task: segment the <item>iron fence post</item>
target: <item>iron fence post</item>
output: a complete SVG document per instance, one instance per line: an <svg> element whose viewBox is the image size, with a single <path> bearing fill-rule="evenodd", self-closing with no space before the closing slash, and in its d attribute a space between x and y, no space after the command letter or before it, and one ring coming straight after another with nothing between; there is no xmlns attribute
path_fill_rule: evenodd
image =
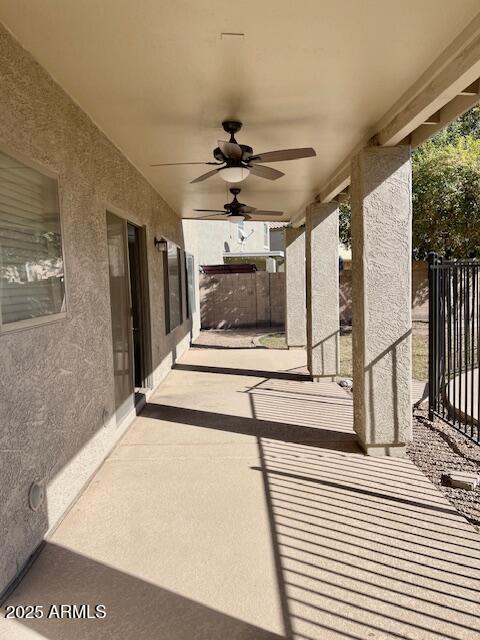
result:
<svg viewBox="0 0 480 640"><path fill-rule="evenodd" d="M437 305L435 265L437 260L437 254L431 251L428 255L428 279L429 303L428 342L428 393L429 419L433 421L434 413L435 401L437 393L436 384L436 364L435 360L437 351L435 343L436 327L436 307Z"/></svg>
<svg viewBox="0 0 480 640"><path fill-rule="evenodd" d="M435 416L444 420L467 437L480 445L480 337L480 265L476 259L461 259L445 260L434 253L429 253L428 259L429 319L428 373L429 381L429 417L431 421Z"/></svg>

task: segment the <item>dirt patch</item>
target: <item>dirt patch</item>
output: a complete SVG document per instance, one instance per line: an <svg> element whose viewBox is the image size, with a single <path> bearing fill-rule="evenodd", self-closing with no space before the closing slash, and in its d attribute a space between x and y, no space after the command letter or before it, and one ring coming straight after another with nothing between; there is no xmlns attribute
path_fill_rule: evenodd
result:
<svg viewBox="0 0 480 640"><path fill-rule="evenodd" d="M202 330L192 345L194 347L224 349L233 349L258 348L257 338L265 333L264 331L252 329L253 330L242 330L225 329L221 330Z"/></svg>

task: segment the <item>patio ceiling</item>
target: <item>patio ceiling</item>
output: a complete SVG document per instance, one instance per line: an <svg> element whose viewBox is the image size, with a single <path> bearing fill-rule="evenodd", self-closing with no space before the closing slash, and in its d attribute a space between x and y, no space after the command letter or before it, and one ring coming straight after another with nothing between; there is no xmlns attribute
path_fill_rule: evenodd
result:
<svg viewBox="0 0 480 640"><path fill-rule="evenodd" d="M56 0L0 0L0 19L128 157L181 216L188 217L193 208L216 208L227 202L226 184L217 176L203 183L192 185L188 182L209 168L200 166L150 168L151 163L212 160L211 153L218 139L226 139L220 122L227 118L241 119L245 126L236 138L259 152L290 147L314 146L318 157L273 165L287 175L274 183L251 176L242 186L242 200L259 208L284 210L291 219L330 182L338 168L360 142L377 132L377 124L466 27L478 12L478 0L299 0L245 0L227 3L223 0L178 0L174 2L115 0L63 2Z"/></svg>

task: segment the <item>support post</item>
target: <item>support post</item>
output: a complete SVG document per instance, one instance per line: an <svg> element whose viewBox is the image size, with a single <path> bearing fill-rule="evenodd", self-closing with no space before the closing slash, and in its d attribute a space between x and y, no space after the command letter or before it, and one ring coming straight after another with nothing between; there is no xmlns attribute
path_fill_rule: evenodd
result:
<svg viewBox="0 0 480 640"><path fill-rule="evenodd" d="M305 269L305 227L298 228L285 228L285 324L286 340L288 348L300 348L306 346L306 292Z"/></svg>
<svg viewBox="0 0 480 640"><path fill-rule="evenodd" d="M339 335L340 331L339 314L339 265L338 248L339 242L338 219L338 202L312 204L307 208L306 223L306 272L307 294L307 361L310 374L314 380L324 377L334 378L339 372Z"/></svg>
<svg viewBox="0 0 480 640"><path fill-rule="evenodd" d="M405 445L412 437L411 372L411 265L412 261L411 238L412 212L410 146L366 147L352 161L351 203L352 212L353 374L354 402L354 426L360 445L370 455L405 456Z"/></svg>
<svg viewBox="0 0 480 640"><path fill-rule="evenodd" d="M428 253L428 281L429 285L428 290L429 313L428 330L429 341L428 356L429 370L428 381L429 403L429 418L432 422L434 418L434 409L437 396L437 372L436 361L437 349L436 347L438 343L436 339L437 323L437 302L436 279L437 273L434 268L437 261L437 256L435 252Z"/></svg>

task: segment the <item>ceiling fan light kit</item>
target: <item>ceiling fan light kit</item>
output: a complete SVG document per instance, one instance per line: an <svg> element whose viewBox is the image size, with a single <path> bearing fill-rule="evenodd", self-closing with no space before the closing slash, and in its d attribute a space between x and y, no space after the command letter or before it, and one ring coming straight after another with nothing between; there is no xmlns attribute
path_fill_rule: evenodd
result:
<svg viewBox="0 0 480 640"><path fill-rule="evenodd" d="M203 215L195 219L199 220L219 219L227 220L231 222L239 222L252 219L251 215L268 218L272 216L278 217L284 214L280 211L271 211L259 210L249 205L240 202L237 197L242 190L237 187L232 187L229 192L234 196L232 202L224 204L224 210L196 209L193 211L208 215Z"/></svg>
<svg viewBox="0 0 480 640"><path fill-rule="evenodd" d="M237 183L242 181L246 179L250 173L250 169L248 167L238 166L227 166L218 170L220 177L225 181L231 183Z"/></svg>
<svg viewBox="0 0 480 640"><path fill-rule="evenodd" d="M235 135L242 127L242 122L227 120L222 123L224 131L230 134L230 141L218 141L218 147L213 150L214 161L202 163L194 162L169 163L150 165L153 167L186 164L197 164L214 165L218 168L213 169L191 181L191 184L201 182L217 174L225 181L231 183L237 183L246 179L250 174L268 180L277 180L286 174L278 170L266 166L262 163L285 161L316 156L314 148L306 148L288 149L255 154L252 147L236 142Z"/></svg>

